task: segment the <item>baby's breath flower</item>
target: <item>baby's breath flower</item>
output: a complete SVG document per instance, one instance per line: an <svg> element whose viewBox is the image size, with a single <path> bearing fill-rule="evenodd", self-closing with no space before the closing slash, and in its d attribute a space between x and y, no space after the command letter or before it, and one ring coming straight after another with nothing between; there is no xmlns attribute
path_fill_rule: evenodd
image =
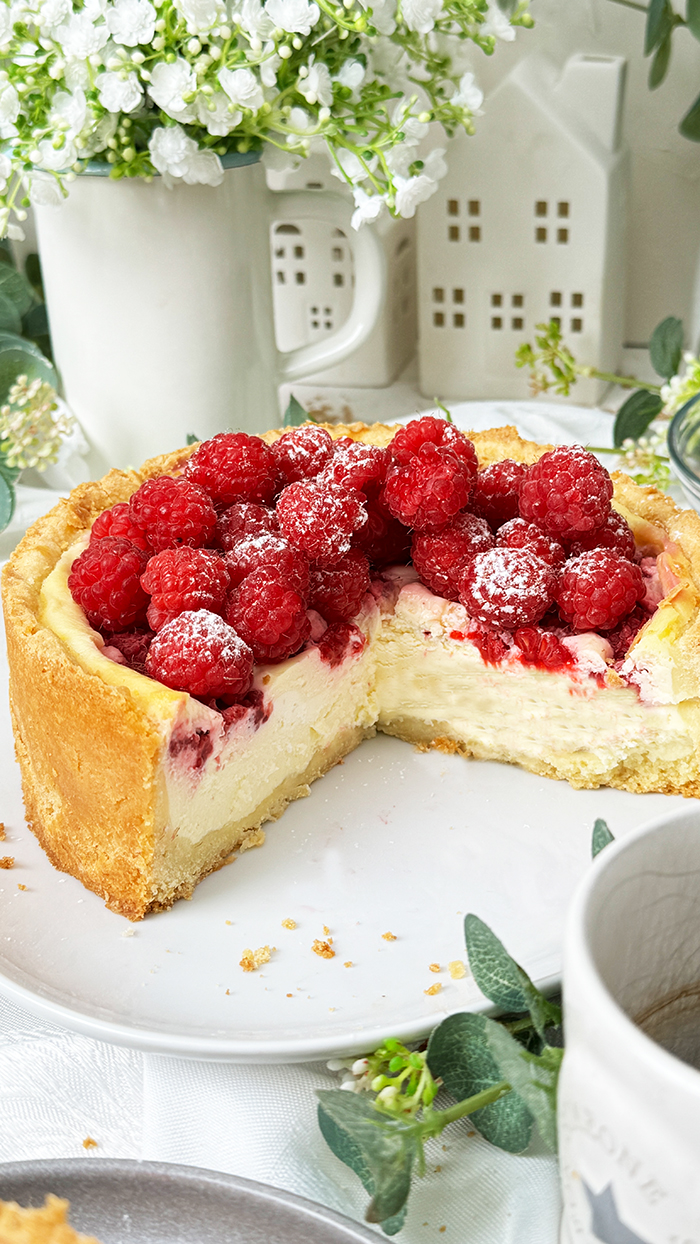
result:
<svg viewBox="0 0 700 1244"><path fill-rule="evenodd" d="M661 397L664 402L664 414L671 416L688 400L700 391L700 360L690 352L686 352L683 357L685 365L685 370L683 374L679 373L671 378L668 383L661 387Z"/></svg>
<svg viewBox="0 0 700 1244"><path fill-rule="evenodd" d="M16 469L34 468L41 471L57 460L62 439L72 430L74 423L72 416L62 413L56 413L58 409L55 390L47 383L37 379L30 382L26 375L19 375L9 392L7 403L0 408L0 452L9 468Z"/></svg>
<svg viewBox="0 0 700 1244"><path fill-rule="evenodd" d="M663 490L667 487L670 480L670 472L666 450L666 430L663 429L635 439L628 438L623 441L621 448L621 467L639 484L649 484Z"/></svg>

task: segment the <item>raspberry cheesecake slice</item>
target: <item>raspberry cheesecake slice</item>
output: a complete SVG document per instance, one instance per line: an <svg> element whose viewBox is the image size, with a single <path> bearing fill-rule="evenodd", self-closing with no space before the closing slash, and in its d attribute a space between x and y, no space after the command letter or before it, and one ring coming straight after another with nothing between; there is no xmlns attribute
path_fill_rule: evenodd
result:
<svg viewBox="0 0 700 1244"><path fill-rule="evenodd" d="M3 576L12 713L29 823L52 860L133 920L168 906L232 854L263 841L263 827L333 764L377 729L424 746L517 765L579 786L700 795L699 603L700 519L662 496L606 471L581 447L540 447L507 428L468 437L440 418L425 417L397 431L386 426L307 427L255 437L235 432L78 489L21 541Z"/></svg>

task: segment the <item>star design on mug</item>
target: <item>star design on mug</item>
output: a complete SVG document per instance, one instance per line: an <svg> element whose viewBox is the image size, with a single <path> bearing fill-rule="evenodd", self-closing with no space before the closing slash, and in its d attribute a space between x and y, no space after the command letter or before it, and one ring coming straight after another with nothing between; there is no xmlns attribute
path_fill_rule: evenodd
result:
<svg viewBox="0 0 700 1244"><path fill-rule="evenodd" d="M607 1185L597 1196L583 1180L584 1189L592 1212L590 1228L596 1239L603 1244L649 1244L649 1241L644 1240L623 1223L619 1217L611 1184Z"/></svg>

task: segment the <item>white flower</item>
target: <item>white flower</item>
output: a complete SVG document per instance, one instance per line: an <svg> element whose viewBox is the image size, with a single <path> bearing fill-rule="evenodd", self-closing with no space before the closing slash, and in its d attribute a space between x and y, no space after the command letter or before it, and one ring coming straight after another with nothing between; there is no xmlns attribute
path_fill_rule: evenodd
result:
<svg viewBox="0 0 700 1244"><path fill-rule="evenodd" d="M224 69L220 70L217 76L219 82L229 99L235 106L256 112L261 108L264 101L263 91L254 73L249 69L242 68L234 70Z"/></svg>
<svg viewBox="0 0 700 1244"><path fill-rule="evenodd" d="M194 113L184 100L183 95L193 93L196 89L196 74L184 58L177 58L173 63L159 62L152 71L148 91L153 101L169 115L180 120L194 119Z"/></svg>
<svg viewBox="0 0 700 1244"><path fill-rule="evenodd" d="M162 174L167 185L172 187L174 179L181 179L188 184L206 184L214 186L219 185L223 178L223 170L219 158L212 152L199 151L196 141L189 137L180 126L154 129L149 142L149 149L154 167Z"/></svg>
<svg viewBox="0 0 700 1244"><path fill-rule="evenodd" d="M410 146L417 146L427 135L429 131L428 124L420 121L414 116L409 115L411 104L409 100L404 99L399 101L393 109L392 118L392 124L404 133L404 143Z"/></svg>
<svg viewBox="0 0 700 1244"><path fill-rule="evenodd" d="M196 104L198 118L201 124L205 126L208 132L213 135L226 136L238 125L242 118L241 110L233 109L228 97L223 91L218 91L211 95L199 94Z"/></svg>
<svg viewBox="0 0 700 1244"><path fill-rule="evenodd" d="M409 30L424 34L430 32L434 27L435 21L442 9L442 0L403 0L402 9L403 18Z"/></svg>
<svg viewBox="0 0 700 1244"><path fill-rule="evenodd" d="M266 170L277 172L295 171L299 166L300 162L300 158L292 153L282 150L276 146L266 145L262 154L261 160Z"/></svg>
<svg viewBox="0 0 700 1244"><path fill-rule="evenodd" d="M380 34L391 35L396 30L396 24L394 17L396 10L396 0L359 0L361 7L366 8L371 5L373 11L371 20L372 24Z"/></svg>
<svg viewBox="0 0 700 1244"><path fill-rule="evenodd" d="M156 10L149 0L115 0L114 6L108 10L105 18L108 29L117 42L128 47L150 43L154 36L157 16Z"/></svg>
<svg viewBox="0 0 700 1244"><path fill-rule="evenodd" d="M275 23L263 8L259 0L244 0L238 19L242 28L250 35L261 40L269 39L275 27Z"/></svg>
<svg viewBox="0 0 700 1244"><path fill-rule="evenodd" d="M187 24L188 30L192 34L207 33L214 27L226 21L226 10L219 0L176 0L176 7Z"/></svg>
<svg viewBox="0 0 700 1244"><path fill-rule="evenodd" d="M20 108L19 97L14 87L9 84L0 89L0 138L6 139L17 134L17 129L14 123L18 117Z"/></svg>
<svg viewBox="0 0 700 1244"><path fill-rule="evenodd" d="M356 60L348 60L342 66L340 70L335 76L335 81L355 92L363 82L365 75L365 69L361 62Z"/></svg>
<svg viewBox="0 0 700 1244"><path fill-rule="evenodd" d="M461 77L457 93L451 97L450 103L467 109L472 112L476 112L480 109L483 102L483 93L476 84L474 74L466 71Z"/></svg>
<svg viewBox="0 0 700 1244"><path fill-rule="evenodd" d="M77 157L77 151L72 141L67 141L60 148L55 148L51 139L46 138L36 144L40 159L37 162L38 167L50 171L63 171L69 168L75 161Z"/></svg>
<svg viewBox="0 0 700 1244"><path fill-rule="evenodd" d="M84 0L83 9L82 11L87 14L92 22L96 22L105 15L108 5L108 0Z"/></svg>
<svg viewBox="0 0 700 1244"><path fill-rule="evenodd" d="M265 9L277 27L289 33L297 33L307 36L319 20L320 11L317 5L310 0L266 0Z"/></svg>
<svg viewBox="0 0 700 1244"><path fill-rule="evenodd" d="M414 216L417 205L431 197L437 189L437 183L423 173L407 180L400 178L394 179L397 189L395 205L398 212L403 218L410 218Z"/></svg>
<svg viewBox="0 0 700 1244"><path fill-rule="evenodd" d="M365 180L376 165L377 161L376 156L365 165L356 154L344 148L341 148L335 151L335 158L342 171L336 167L331 168L331 173L341 181L345 181L349 178L354 183Z"/></svg>
<svg viewBox="0 0 700 1244"><path fill-rule="evenodd" d="M316 129L316 121L306 110L300 107L293 107L288 118L290 128L305 133L310 133ZM294 136L290 134L289 138L295 142Z"/></svg>
<svg viewBox="0 0 700 1244"><path fill-rule="evenodd" d="M330 74L326 65L321 62L311 63L307 77L299 81L297 89L310 105L318 103L326 107L330 106L333 102L333 92Z"/></svg>
<svg viewBox="0 0 700 1244"><path fill-rule="evenodd" d="M281 57L275 53L267 57L260 65L260 74L262 83L264 87L275 89L277 88L276 70L282 62ZM269 49L273 48L275 44L269 44Z"/></svg>
<svg viewBox="0 0 700 1244"><path fill-rule="evenodd" d="M447 165L444 159L445 152L445 148L435 148L425 157L424 164L423 173L432 180L436 181L440 180L446 176L448 171Z"/></svg>
<svg viewBox="0 0 700 1244"><path fill-rule="evenodd" d="M67 87L72 91L79 89L88 89L90 85L89 69L85 60L81 59L69 58L66 63L64 73L64 80Z"/></svg>
<svg viewBox="0 0 700 1244"><path fill-rule="evenodd" d="M28 187L30 200L34 206L58 206L62 204L64 199L64 194L58 181L51 173L36 170L22 179Z"/></svg>
<svg viewBox="0 0 700 1244"><path fill-rule="evenodd" d="M0 153L0 193L4 193L6 189L8 180L11 177L12 167L11 161L7 155L3 153Z"/></svg>
<svg viewBox="0 0 700 1244"><path fill-rule="evenodd" d="M103 72L96 77L96 84L99 94L99 102L108 111L113 113L134 111L142 102L143 94L136 72L130 72L125 79L119 72Z"/></svg>
<svg viewBox="0 0 700 1244"><path fill-rule="evenodd" d="M516 30L511 24L506 14L501 11L496 4L489 4L486 21L480 27L478 32L482 35L493 36L504 41L514 41L516 36Z"/></svg>
<svg viewBox="0 0 700 1244"><path fill-rule="evenodd" d="M13 31L13 22L9 6L4 3L0 5L0 46L6 45L10 41Z"/></svg>
<svg viewBox="0 0 700 1244"><path fill-rule="evenodd" d="M112 113L106 113L88 136L83 138L83 145L80 151L81 158L89 158L93 155L104 150L110 140L116 132L119 120L118 114Z"/></svg>
<svg viewBox="0 0 700 1244"><path fill-rule="evenodd" d="M410 164L416 159L416 152L414 146L404 143L399 143L386 153L386 163L392 173L396 176L407 177Z"/></svg>
<svg viewBox="0 0 700 1244"><path fill-rule="evenodd" d="M87 114L87 105L84 91L80 87L72 92L58 91L54 96L49 114L49 122L58 130L64 131L67 137L71 139L76 137L84 128Z"/></svg>
<svg viewBox="0 0 700 1244"><path fill-rule="evenodd" d="M11 241L25 241L25 235L24 231L20 226L12 224L8 224L7 229L7 235Z"/></svg>
<svg viewBox="0 0 700 1244"><path fill-rule="evenodd" d="M356 209L352 217L351 223L354 230L358 230L364 223L376 220L384 208L385 202L383 197L377 194L370 196L360 187L356 187L353 193Z"/></svg>
<svg viewBox="0 0 700 1244"><path fill-rule="evenodd" d="M81 12L73 13L67 22L56 29L55 36L67 57L73 57L80 60L84 60L100 51L109 38L109 32L105 24L95 25L89 13L84 8Z"/></svg>
<svg viewBox="0 0 700 1244"><path fill-rule="evenodd" d="M39 23L42 29L51 31L56 27L67 21L72 11L71 0L44 0L39 13Z"/></svg>

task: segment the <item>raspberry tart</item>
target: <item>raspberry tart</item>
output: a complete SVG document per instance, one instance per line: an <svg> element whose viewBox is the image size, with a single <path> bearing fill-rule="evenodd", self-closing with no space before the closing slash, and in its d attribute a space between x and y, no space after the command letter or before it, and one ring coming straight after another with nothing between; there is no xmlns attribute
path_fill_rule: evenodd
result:
<svg viewBox="0 0 700 1244"><path fill-rule="evenodd" d="M700 519L660 494L607 471L583 448L539 446L507 428L467 436L445 421L426 416L403 427L314 425L252 437L234 432L81 487L29 531L5 569L3 587L10 671L10 699L28 821L56 867L72 873L130 920L167 908L232 854L263 842L263 825L376 729L423 746L512 764L580 786L700 796Z"/></svg>

